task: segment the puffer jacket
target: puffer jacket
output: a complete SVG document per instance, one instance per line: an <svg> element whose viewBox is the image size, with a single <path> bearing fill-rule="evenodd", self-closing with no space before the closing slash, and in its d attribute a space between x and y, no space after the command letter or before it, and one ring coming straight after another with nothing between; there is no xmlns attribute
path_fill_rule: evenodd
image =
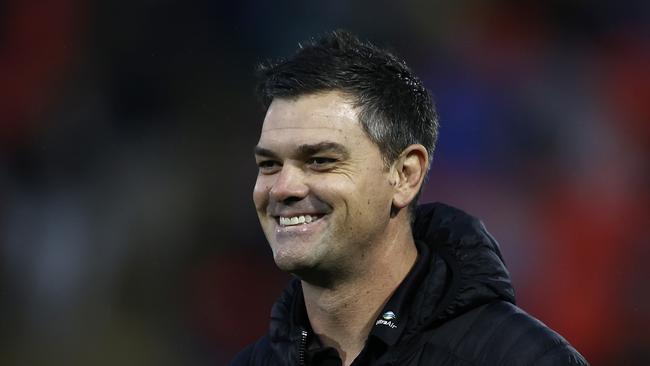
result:
<svg viewBox="0 0 650 366"><path fill-rule="evenodd" d="M413 231L416 240L426 243L430 251L428 270L421 280L413 285L418 287L408 307L408 321L397 343L385 351L373 364L406 366L415 365L532 365L538 366L555 365L588 365L587 361L561 336L516 306L513 289L497 243L478 220L455 208L439 203L417 207ZM295 296L302 296L299 280L293 280L272 309L269 333L242 351L232 362L232 366L293 365L304 365L305 330L293 322Z"/></svg>

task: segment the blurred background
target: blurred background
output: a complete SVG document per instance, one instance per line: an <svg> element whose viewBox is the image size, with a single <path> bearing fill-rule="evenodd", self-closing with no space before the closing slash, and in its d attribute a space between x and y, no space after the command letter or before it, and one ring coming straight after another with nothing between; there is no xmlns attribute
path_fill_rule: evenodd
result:
<svg viewBox="0 0 650 366"><path fill-rule="evenodd" d="M256 174L252 151L264 114L253 92L255 64L291 54L299 42L331 29L346 28L401 55L432 91L441 115L440 141L422 201L445 201L480 217L498 240L513 277L520 305L562 334L595 365L650 365L650 163L650 1L470 1L438 2L344 1L310 2L122 0L106 1L57 0L43 1L0 1L0 365L223 365L242 347L266 332L270 307L289 278L275 269L253 208L251 194Z"/></svg>

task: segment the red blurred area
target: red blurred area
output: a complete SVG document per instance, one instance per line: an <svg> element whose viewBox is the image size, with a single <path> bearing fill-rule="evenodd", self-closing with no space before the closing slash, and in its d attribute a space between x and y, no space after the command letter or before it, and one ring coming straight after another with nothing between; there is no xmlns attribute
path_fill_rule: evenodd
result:
<svg viewBox="0 0 650 366"><path fill-rule="evenodd" d="M230 355L237 353L243 346L253 342L267 331L271 307L280 295L280 291L289 280L288 276L278 271L270 257L241 252L223 255L198 264L188 275L188 286L191 290L188 299L188 312L190 324L203 336L224 348L224 351Z"/></svg>
<svg viewBox="0 0 650 366"><path fill-rule="evenodd" d="M0 112L0 143L4 149L17 144L32 133L42 128L47 118L43 114L50 105L52 96L57 94L57 83L62 80L74 60L79 45L79 39L83 33L80 16L84 4L73 0L55 0L57 1L33 2L9 1L5 3L2 30L3 40L0 44Z"/></svg>

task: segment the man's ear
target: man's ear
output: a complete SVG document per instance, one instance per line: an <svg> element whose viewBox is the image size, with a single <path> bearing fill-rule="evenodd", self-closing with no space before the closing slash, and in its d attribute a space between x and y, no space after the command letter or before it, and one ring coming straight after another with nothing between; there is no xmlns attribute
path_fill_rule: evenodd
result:
<svg viewBox="0 0 650 366"><path fill-rule="evenodd" d="M393 167L393 172L394 186L395 190L392 203L394 208L399 210L409 205L416 196L424 180L428 166L429 158L426 148L422 145L418 144L414 144L408 146L395 161Z"/></svg>

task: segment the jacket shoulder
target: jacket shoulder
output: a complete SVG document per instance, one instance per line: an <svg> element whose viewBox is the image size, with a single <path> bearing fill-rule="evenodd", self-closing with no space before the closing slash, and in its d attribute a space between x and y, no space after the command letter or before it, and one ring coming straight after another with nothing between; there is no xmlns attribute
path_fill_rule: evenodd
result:
<svg viewBox="0 0 650 366"><path fill-rule="evenodd" d="M439 347L444 342L444 347L455 356L476 365L501 365L506 366L533 365L537 366L556 365L588 365L588 363L564 338L541 322L513 304L503 301L497 301L474 309L443 325L432 339Z"/></svg>
<svg viewBox="0 0 650 366"><path fill-rule="evenodd" d="M249 345L237 354L233 360L229 364L229 366L243 366L266 365L271 353L271 349L268 335L266 335L257 341Z"/></svg>

